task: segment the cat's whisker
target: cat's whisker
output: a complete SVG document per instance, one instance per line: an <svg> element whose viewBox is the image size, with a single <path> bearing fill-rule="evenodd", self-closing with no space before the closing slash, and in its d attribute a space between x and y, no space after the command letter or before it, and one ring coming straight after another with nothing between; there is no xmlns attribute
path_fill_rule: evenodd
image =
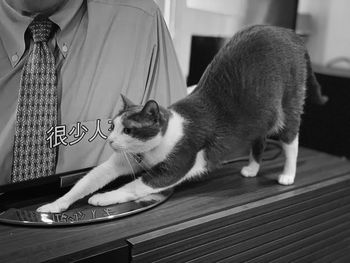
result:
<svg viewBox="0 0 350 263"><path fill-rule="evenodd" d="M128 157L128 156L124 150L122 152L130 167L132 171L133 175L132 174L134 181L136 179L136 175L132 165Z"/></svg>
<svg viewBox="0 0 350 263"><path fill-rule="evenodd" d="M147 166L148 170L151 170L152 169L152 165L150 165L146 162L142 162L141 160L140 164L143 164L146 168ZM136 154L132 153L130 153L134 156L133 157L137 159L138 158ZM148 159L149 162L150 157L148 156L147 160Z"/></svg>
<svg viewBox="0 0 350 263"><path fill-rule="evenodd" d="M140 166L150 177L154 177L154 174L150 171L152 170L150 166L147 164L141 161L142 162L138 162L137 158L134 153L129 153L125 152L128 154L135 160L136 164Z"/></svg>
<svg viewBox="0 0 350 263"><path fill-rule="evenodd" d="M151 177L152 175L148 172L148 168L143 165L138 161L137 157L135 157L132 153L126 152L125 152L127 155L134 159L135 163L140 167L142 168L142 170L149 174Z"/></svg>
<svg viewBox="0 0 350 263"><path fill-rule="evenodd" d="M140 166L141 168L147 172L151 170L151 167L147 165L148 164L142 162L142 161L140 162L138 157L136 156L137 155L129 152L126 153L135 160L136 164Z"/></svg>

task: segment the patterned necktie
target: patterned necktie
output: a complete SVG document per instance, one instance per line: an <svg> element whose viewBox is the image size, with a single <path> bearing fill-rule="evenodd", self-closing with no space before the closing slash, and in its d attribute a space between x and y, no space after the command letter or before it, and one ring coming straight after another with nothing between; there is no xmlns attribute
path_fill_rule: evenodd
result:
<svg viewBox="0 0 350 263"><path fill-rule="evenodd" d="M56 149L49 146L46 132L52 127L57 126L57 98L55 60L53 54L49 49L48 42L50 36L53 29L53 23L46 18L40 17L36 17L28 27L33 39L33 45L27 60L24 65L22 72L17 110L15 132L13 163L11 179L13 183L52 175L55 171L56 159Z"/></svg>

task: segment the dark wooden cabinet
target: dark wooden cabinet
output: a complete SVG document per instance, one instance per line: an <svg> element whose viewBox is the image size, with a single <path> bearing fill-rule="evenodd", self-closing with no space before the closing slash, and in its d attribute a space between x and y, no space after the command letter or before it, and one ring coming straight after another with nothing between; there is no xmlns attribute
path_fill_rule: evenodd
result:
<svg viewBox="0 0 350 263"><path fill-rule="evenodd" d="M172 197L166 202L155 208L134 216L108 222L72 227L41 228L0 225L0 262L153 262L286 262L292 259L301 262L311 262L317 259L325 259L327 263L335 259L350 259L350 161L322 153L302 148L298 162L298 171L295 184L291 186L281 186L276 183L277 174L282 171L283 157L264 163L260 174L257 178L242 178L239 174L242 163L229 165L197 182L191 182L178 187Z"/></svg>

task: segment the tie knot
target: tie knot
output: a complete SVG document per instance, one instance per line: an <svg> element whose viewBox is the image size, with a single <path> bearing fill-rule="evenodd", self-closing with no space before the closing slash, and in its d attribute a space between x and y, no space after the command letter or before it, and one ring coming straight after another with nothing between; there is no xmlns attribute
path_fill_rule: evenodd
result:
<svg viewBox="0 0 350 263"><path fill-rule="evenodd" d="M36 17L31 23L29 26L29 29L32 35L34 42L47 42L53 29L53 22L48 19L44 17Z"/></svg>

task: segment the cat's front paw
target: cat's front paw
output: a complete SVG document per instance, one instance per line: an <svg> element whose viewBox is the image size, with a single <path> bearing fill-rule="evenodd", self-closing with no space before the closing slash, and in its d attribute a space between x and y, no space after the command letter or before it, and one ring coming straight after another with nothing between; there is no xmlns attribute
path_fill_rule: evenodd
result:
<svg viewBox="0 0 350 263"><path fill-rule="evenodd" d="M104 193L99 193L94 195L88 199L88 203L95 206L105 206L113 204L122 203L137 199L132 194L128 194L128 193L116 190L117 191L113 191Z"/></svg>
<svg viewBox="0 0 350 263"><path fill-rule="evenodd" d="M98 206L106 206L112 204L113 204L110 199L104 197L104 194L95 194L88 199L88 203L91 205Z"/></svg>
<svg viewBox="0 0 350 263"><path fill-rule="evenodd" d="M68 203L63 201L58 201L58 200L53 202L42 206L37 209L37 212L48 213L59 213L64 211L68 209L69 205Z"/></svg>
<svg viewBox="0 0 350 263"><path fill-rule="evenodd" d="M295 175L291 174L282 174L280 175L279 175L278 179L278 183L282 185L292 185L294 182Z"/></svg>

